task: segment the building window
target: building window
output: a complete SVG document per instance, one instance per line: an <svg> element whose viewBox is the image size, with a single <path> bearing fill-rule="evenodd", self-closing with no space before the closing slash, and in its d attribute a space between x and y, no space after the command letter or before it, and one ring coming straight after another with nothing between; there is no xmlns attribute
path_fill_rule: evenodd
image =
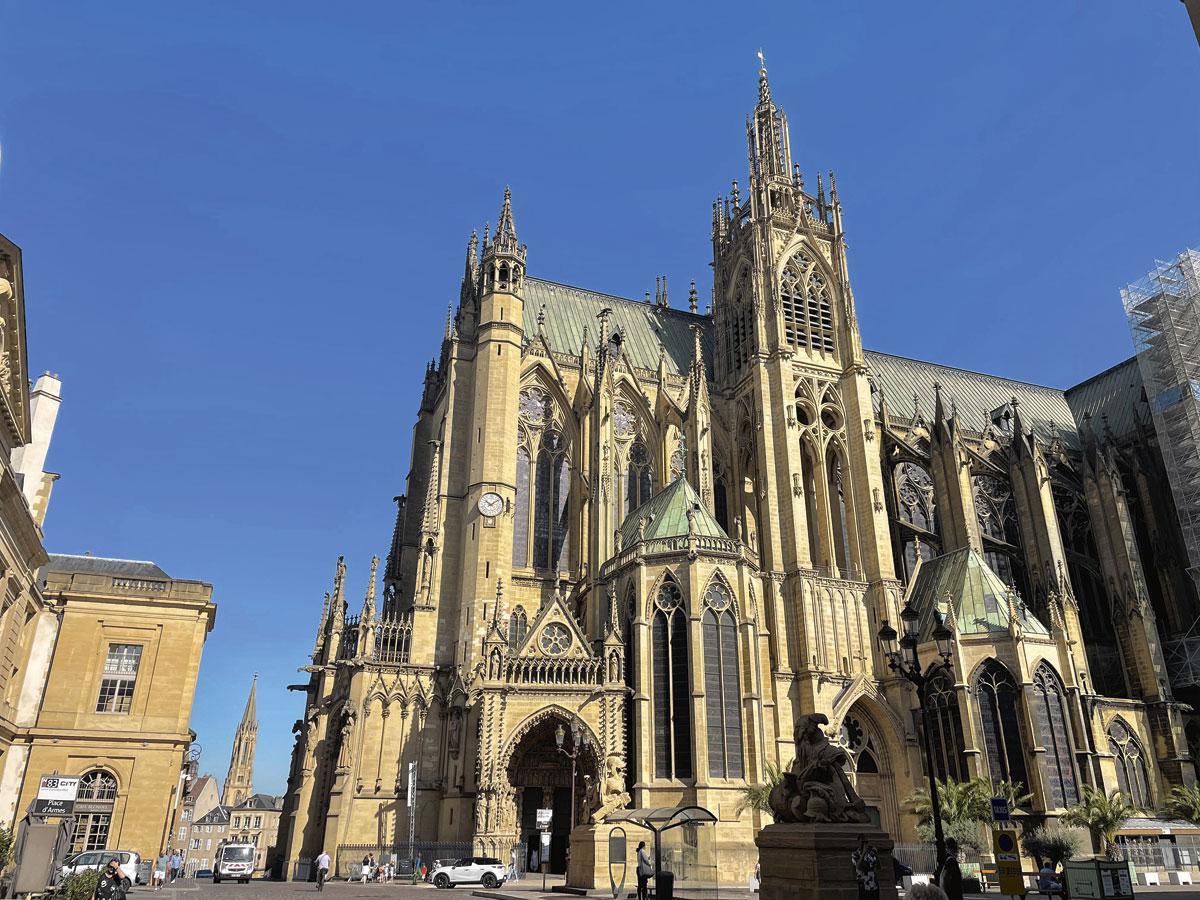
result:
<svg viewBox="0 0 1200 900"><path fill-rule="evenodd" d="M1144 753L1135 735L1122 720L1118 719L1112 722L1107 730L1109 751L1114 757L1119 790L1127 797L1132 805L1140 809L1148 809L1152 805Z"/></svg>
<svg viewBox="0 0 1200 900"><path fill-rule="evenodd" d="M253 828L261 828L262 824L262 817L257 815L254 819L254 823Z"/></svg>
<svg viewBox="0 0 1200 900"><path fill-rule="evenodd" d="M738 275L735 292L725 314L726 324L726 339L725 344L726 358L725 367L727 377L735 374L754 357L756 340L752 290L750 285L748 268L743 267Z"/></svg>
<svg viewBox="0 0 1200 900"><path fill-rule="evenodd" d="M743 778L743 739L738 669L737 631L731 596L724 584L714 581L705 593L702 625L704 657L706 726L709 772L713 778Z"/></svg>
<svg viewBox="0 0 1200 900"><path fill-rule="evenodd" d="M1017 519L1015 504L1010 485L1003 479L990 475L977 475L972 480L974 504L986 562L991 569L1007 584L1014 586L1020 596L1027 597L1028 593L1025 582L1021 540Z"/></svg>
<svg viewBox="0 0 1200 900"><path fill-rule="evenodd" d="M538 569L560 571L567 567L569 548L568 536L569 528L570 466L568 441L555 421L555 404L541 387L531 386L520 391L514 511L513 564L517 568L534 567Z"/></svg>
<svg viewBox="0 0 1200 900"><path fill-rule="evenodd" d="M936 504L932 479L926 467L910 462L902 462L893 469L894 494L896 503L902 557L900 561L905 578L910 580L915 570L918 552L922 560L927 560L939 554L940 541L937 534Z"/></svg>
<svg viewBox="0 0 1200 900"><path fill-rule="evenodd" d="M111 822L111 813L84 813L75 815L75 836L73 844L73 851L78 852L107 849L108 834Z"/></svg>
<svg viewBox="0 0 1200 900"><path fill-rule="evenodd" d="M110 644L107 655L96 708L96 712L115 713L126 713L130 711L142 649L141 645L123 644Z"/></svg>
<svg viewBox="0 0 1200 900"><path fill-rule="evenodd" d="M181 814L181 820L185 822L190 821L191 817L191 811L187 809L184 809Z"/></svg>
<svg viewBox="0 0 1200 900"><path fill-rule="evenodd" d="M81 777L76 798L81 800L98 801L115 801L117 794L117 783L115 777L106 771L94 770Z"/></svg>
<svg viewBox="0 0 1200 900"><path fill-rule="evenodd" d="M652 482L650 456L646 446L640 439L631 445L624 482L624 493L625 497L624 510L625 516L637 509L649 499L652 493Z"/></svg>
<svg viewBox="0 0 1200 900"><path fill-rule="evenodd" d="M691 778L693 770L691 748L691 701L688 676L688 625L681 592L673 581L667 580L661 586L655 599L651 639L654 706L654 751L656 776L664 778Z"/></svg>
<svg viewBox="0 0 1200 900"><path fill-rule="evenodd" d="M528 625L527 616L522 606L518 606L510 613L508 628L508 642L511 648L516 649L523 641L526 635Z"/></svg>
<svg viewBox="0 0 1200 900"><path fill-rule="evenodd" d="M784 324L784 337L791 346L820 352L834 352L834 332L830 295L825 277L809 257L802 253L797 253L789 260L781 278L780 293Z"/></svg>
<svg viewBox="0 0 1200 900"><path fill-rule="evenodd" d="M200 845L201 843L199 838L193 838L191 842L191 849L196 850L200 849Z"/></svg>
<svg viewBox="0 0 1200 900"><path fill-rule="evenodd" d="M981 719L988 769L992 782L1009 781L1029 785L1020 728L1019 690L1012 676L1006 668L994 659L988 659L981 667L976 677L974 687Z"/></svg>
<svg viewBox="0 0 1200 900"><path fill-rule="evenodd" d="M930 732L934 758L933 765L937 778L943 780L968 781L968 772L964 756L964 743L958 696L951 679L944 670L932 676L927 687L927 697L926 714L930 716Z"/></svg>
<svg viewBox="0 0 1200 900"><path fill-rule="evenodd" d="M1069 731L1069 723L1062 684L1057 675L1046 663L1041 663L1034 674L1032 717L1037 735L1037 744L1045 750L1041 757L1043 784L1048 808L1064 808L1079 802L1079 789L1074 767Z"/></svg>
<svg viewBox="0 0 1200 900"><path fill-rule="evenodd" d="M187 831L186 827L181 826L179 830L179 834L178 836L180 841L184 841L187 836Z"/></svg>

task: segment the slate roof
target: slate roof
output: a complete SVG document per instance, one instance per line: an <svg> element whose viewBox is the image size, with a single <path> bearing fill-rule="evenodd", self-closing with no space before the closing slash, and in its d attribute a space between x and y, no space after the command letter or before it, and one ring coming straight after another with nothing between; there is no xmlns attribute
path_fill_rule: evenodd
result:
<svg viewBox="0 0 1200 900"><path fill-rule="evenodd" d="M596 292L548 281L526 277L524 284L523 326L526 335L532 337L538 333L538 312L545 306L545 331L547 342L552 352L578 355L582 346L585 327L593 344L597 340L599 329L598 314L606 307L612 310L611 326L623 335L623 351L635 368L658 370L660 346L664 348L668 373L684 375L691 365L694 343L690 325L697 324L703 328L702 351L710 371L712 354L711 319L707 316Z"/></svg>
<svg viewBox="0 0 1200 900"><path fill-rule="evenodd" d="M958 634L1007 633L1011 619L1007 598L1008 588L977 551L964 547L923 562L917 572L909 594L909 600L920 615L919 627L922 640L928 639L935 625L934 609L944 615L948 612L947 598L954 604L955 627ZM1014 601L1021 629L1028 634L1049 635L1047 627L1016 597Z"/></svg>
<svg viewBox="0 0 1200 900"><path fill-rule="evenodd" d="M645 532L645 540L662 539L688 535L687 509L692 508L695 513L694 518L697 535L727 539L727 535L702 503L700 498L685 477L680 477L654 495L645 503L627 515L620 529L623 548L637 542L639 535L639 522L644 516L648 521Z"/></svg>
<svg viewBox="0 0 1200 900"><path fill-rule="evenodd" d="M277 797L272 795L261 793L256 793L240 803L233 809L238 810L248 809L267 810L273 810L282 808L282 797Z"/></svg>
<svg viewBox="0 0 1200 900"><path fill-rule="evenodd" d="M914 394L925 417L932 419L935 404L934 383L940 383L945 404L953 403L965 428L981 431L1011 408L1012 397L1018 398L1024 423L1044 438L1058 437L1070 444L1077 444L1078 425L1085 412L1108 415L1109 425L1118 437L1135 431L1143 387L1134 357L1065 391L1060 389L869 350L866 355L875 384L886 395L892 415L904 418L912 417ZM702 326L702 351L711 378L713 370L714 337L711 317L527 276L524 283L523 327L527 336L537 335L539 312L545 307L545 336L551 352L578 355L586 329L593 344L598 334L598 313L606 307L612 310L611 323L624 337L623 349L634 368L657 371L660 346L664 349L668 372L680 376L687 374L693 351L692 325Z"/></svg>
<svg viewBox="0 0 1200 900"><path fill-rule="evenodd" d="M1088 413L1094 418L1093 427L1099 434L1102 428L1102 417L1106 417L1110 428L1117 438L1135 435L1139 429L1139 420L1149 421L1149 410L1144 399L1144 386L1136 357L1132 357L1067 390L1065 396L1077 422L1081 422Z"/></svg>
<svg viewBox="0 0 1200 900"><path fill-rule="evenodd" d="M229 808L222 805L219 805L196 820L193 824L198 825L221 825L228 824L229 820Z"/></svg>
<svg viewBox="0 0 1200 900"><path fill-rule="evenodd" d="M67 574L92 574L143 579L170 580L170 576L156 564L150 561L129 560L67 554L51 554L44 568L49 571Z"/></svg>
<svg viewBox="0 0 1200 900"><path fill-rule="evenodd" d="M954 402L962 424L969 429L981 431L993 422L993 416L1010 408L1012 397L1017 396L1025 425L1045 436L1052 436L1051 422L1055 424L1054 436L1075 434L1075 419L1062 390L873 351L865 351L876 385L883 389L891 414L906 418L913 416L913 396L917 396L922 413L932 422L935 405L934 383L940 383L944 405Z"/></svg>

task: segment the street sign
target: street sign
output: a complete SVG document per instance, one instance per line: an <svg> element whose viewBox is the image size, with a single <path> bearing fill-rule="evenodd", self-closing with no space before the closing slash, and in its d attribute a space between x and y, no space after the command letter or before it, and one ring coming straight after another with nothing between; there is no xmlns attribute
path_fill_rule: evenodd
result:
<svg viewBox="0 0 1200 900"><path fill-rule="evenodd" d="M999 798L995 797L991 798L992 814L993 820L997 822L1005 822L1010 821L1010 810L1007 798Z"/></svg>
<svg viewBox="0 0 1200 900"><path fill-rule="evenodd" d="M70 816L74 814L76 797L80 780L78 777L68 777L51 775L41 777L37 795L32 804L31 814L42 816Z"/></svg>
<svg viewBox="0 0 1200 900"><path fill-rule="evenodd" d="M552 808L540 808L536 810L536 823L538 828L544 830L549 828L552 820L553 811Z"/></svg>
<svg viewBox="0 0 1200 900"><path fill-rule="evenodd" d="M1023 894L1025 890L1020 854L1017 844L1017 833L1011 830L993 829L993 847L996 860L1000 894Z"/></svg>
<svg viewBox="0 0 1200 900"><path fill-rule="evenodd" d="M610 831L608 848L610 885L613 900L617 900L624 892L627 870L627 864L626 855L627 851L626 832L622 827L616 826Z"/></svg>

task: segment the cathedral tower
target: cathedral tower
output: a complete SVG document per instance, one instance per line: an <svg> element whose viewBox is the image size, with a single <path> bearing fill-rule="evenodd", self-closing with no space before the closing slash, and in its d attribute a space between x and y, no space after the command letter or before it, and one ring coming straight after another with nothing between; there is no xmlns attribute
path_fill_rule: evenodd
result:
<svg viewBox="0 0 1200 900"><path fill-rule="evenodd" d="M221 804L227 807L232 807L248 798L253 792L253 769L255 749L257 737L256 694L257 674L255 674L242 718L235 733L230 763L221 798Z"/></svg>

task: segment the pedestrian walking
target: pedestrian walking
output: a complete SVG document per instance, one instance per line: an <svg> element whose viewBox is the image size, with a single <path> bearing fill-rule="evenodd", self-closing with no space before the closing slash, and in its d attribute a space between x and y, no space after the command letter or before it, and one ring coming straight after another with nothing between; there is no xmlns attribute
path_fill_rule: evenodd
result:
<svg viewBox="0 0 1200 900"><path fill-rule="evenodd" d="M323 850L316 859L317 878L316 885L317 891L323 891L323 887L328 875L331 864L331 859L328 853Z"/></svg>
<svg viewBox="0 0 1200 900"><path fill-rule="evenodd" d="M648 881L655 875L654 864L647 850L645 841L641 841L638 846L636 870L637 880L637 894L638 900L648 900L649 894Z"/></svg>
<svg viewBox="0 0 1200 900"><path fill-rule="evenodd" d="M520 880L520 875L518 867L518 857L515 845L510 851L510 863L508 877L508 881L515 882Z"/></svg>
<svg viewBox="0 0 1200 900"><path fill-rule="evenodd" d="M157 891L161 890L165 882L167 870L170 862L170 857L165 847L156 858L153 871L152 880L153 889Z"/></svg>
<svg viewBox="0 0 1200 900"><path fill-rule="evenodd" d="M131 886L129 878L121 871L119 858L114 857L109 862L98 881L91 900L124 900Z"/></svg>
<svg viewBox="0 0 1200 900"><path fill-rule="evenodd" d="M182 868L182 857L179 850L176 849L172 854L170 861L170 882L174 883L179 875Z"/></svg>

